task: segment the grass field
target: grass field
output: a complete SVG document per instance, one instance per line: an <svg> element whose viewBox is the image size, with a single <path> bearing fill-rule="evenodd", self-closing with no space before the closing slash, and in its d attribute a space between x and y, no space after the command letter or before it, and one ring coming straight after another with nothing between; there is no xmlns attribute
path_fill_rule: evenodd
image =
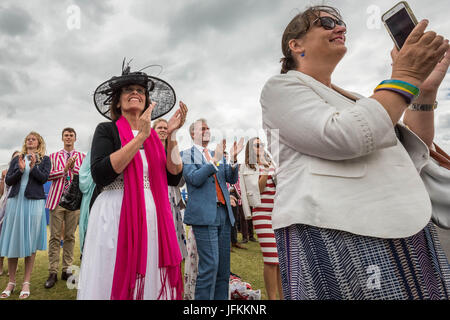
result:
<svg viewBox="0 0 450 320"><path fill-rule="evenodd" d="M241 277L243 281L250 283L254 290L261 289L261 298L266 300L266 293L264 288L263 273L263 261L258 242L248 242L245 246L248 250L233 248L231 255L231 271ZM61 271L61 258L60 260L60 269L58 275L58 280L56 284L53 288L49 289L44 288L44 284L48 277L48 260L47 251L38 251L37 254L31 280L31 294L28 300L75 300L77 293L76 289L68 289L67 282L60 279ZM24 259L19 259L19 267L16 276L16 281L17 285L16 289L9 299L4 300L17 300L20 292L23 280L24 268ZM5 257L4 266L4 272L0 279L0 292L4 290L8 282L7 269L7 260ZM80 266L80 250L77 230L76 234L77 238L74 253L74 266ZM47 234L49 237L49 228ZM61 256L62 258L62 248L61 250Z"/></svg>

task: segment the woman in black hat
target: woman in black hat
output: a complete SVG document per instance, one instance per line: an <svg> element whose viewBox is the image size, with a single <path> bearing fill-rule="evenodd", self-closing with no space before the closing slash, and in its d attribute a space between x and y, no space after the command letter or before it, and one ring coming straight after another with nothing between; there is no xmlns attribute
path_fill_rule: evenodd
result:
<svg viewBox="0 0 450 320"><path fill-rule="evenodd" d="M176 185L181 178L182 165L175 137L176 130L182 126L185 120L187 107L180 101L180 108L169 121L169 128L172 138L166 154L157 134L151 127L151 120L169 112L174 106L176 99L174 90L164 81L155 77L151 77L142 72L130 72L128 66L119 77L114 77L98 87L94 95L94 101L99 112L113 121L97 125L93 139L91 153L91 170L93 179L97 186L97 194L101 192L92 203L79 281L78 299L182 299L181 257L169 203L167 185Z"/></svg>

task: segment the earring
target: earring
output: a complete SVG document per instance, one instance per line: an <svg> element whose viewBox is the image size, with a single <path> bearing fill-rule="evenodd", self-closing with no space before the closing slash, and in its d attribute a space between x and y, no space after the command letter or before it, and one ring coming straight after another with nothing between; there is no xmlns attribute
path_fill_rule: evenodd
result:
<svg viewBox="0 0 450 320"><path fill-rule="evenodd" d="M302 52L301 55L301 57L305 57L305 52Z"/></svg>

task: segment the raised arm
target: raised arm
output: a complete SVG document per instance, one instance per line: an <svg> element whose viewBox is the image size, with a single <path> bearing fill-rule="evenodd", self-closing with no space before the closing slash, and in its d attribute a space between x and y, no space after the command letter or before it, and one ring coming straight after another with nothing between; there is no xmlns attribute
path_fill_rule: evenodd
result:
<svg viewBox="0 0 450 320"><path fill-rule="evenodd" d="M434 106L439 88L449 68L450 62L450 50L447 50L446 54L427 79L422 84L420 90L421 92L419 97L414 102L415 106L406 110L403 120L406 125L423 140L428 147L431 147L434 137L435 130L434 121L434 109L427 106ZM393 57L396 54L394 50Z"/></svg>
<svg viewBox="0 0 450 320"><path fill-rule="evenodd" d="M187 114L188 110L186 105L181 101L179 103L180 107L170 119L168 122L167 152L167 162L166 166L168 171L172 174L177 175L183 170L183 166L178 147L176 136L178 129L184 124Z"/></svg>
<svg viewBox="0 0 450 320"><path fill-rule="evenodd" d="M20 182L23 173L19 167L19 160L23 161L21 154L12 160L9 168L5 178L5 183L9 186L11 186Z"/></svg>

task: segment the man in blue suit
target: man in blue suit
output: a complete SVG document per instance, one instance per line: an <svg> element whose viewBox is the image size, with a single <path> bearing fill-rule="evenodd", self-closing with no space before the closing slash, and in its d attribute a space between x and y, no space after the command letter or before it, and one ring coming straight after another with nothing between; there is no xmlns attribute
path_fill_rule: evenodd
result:
<svg viewBox="0 0 450 320"><path fill-rule="evenodd" d="M188 197L184 218L184 223L192 226L196 241L199 258L198 272L195 293L195 300L228 300L228 295L230 268L230 239L231 227L235 222L230 203L230 198L226 183L235 184L238 179L237 155L243 150L243 138L230 149L230 157L234 164L230 165L224 160L223 153L225 146L225 140L218 144L214 152L209 151L207 147L210 140L210 132L206 119L199 119L190 126L189 130L194 143L193 147L182 152L183 168L183 175L186 182Z"/></svg>

